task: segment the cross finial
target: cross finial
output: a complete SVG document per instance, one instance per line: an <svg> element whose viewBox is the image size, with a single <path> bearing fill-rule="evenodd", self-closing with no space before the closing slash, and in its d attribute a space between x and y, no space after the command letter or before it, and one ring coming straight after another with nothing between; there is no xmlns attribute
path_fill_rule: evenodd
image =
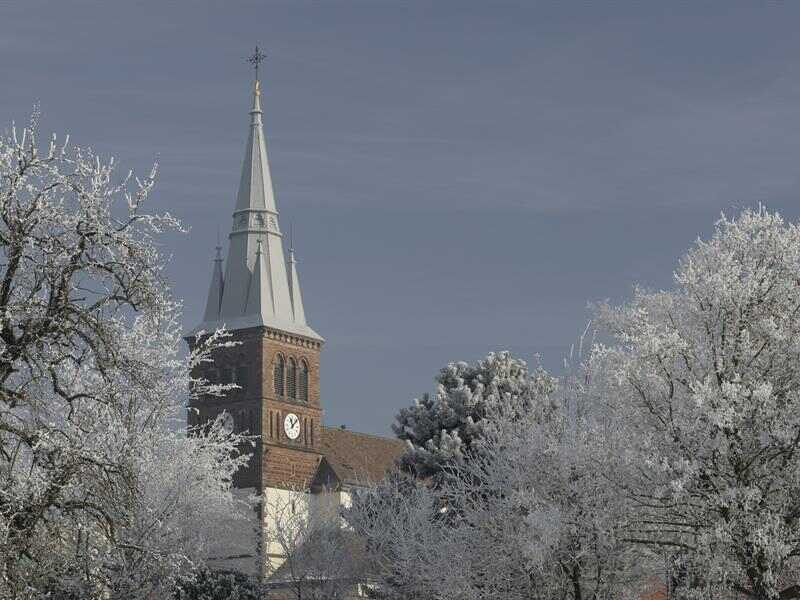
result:
<svg viewBox="0 0 800 600"><path fill-rule="evenodd" d="M267 55L260 50L258 46L256 46L253 55L247 58L247 61L254 66L255 74L255 79L258 83L258 73L259 65L266 59Z"/></svg>

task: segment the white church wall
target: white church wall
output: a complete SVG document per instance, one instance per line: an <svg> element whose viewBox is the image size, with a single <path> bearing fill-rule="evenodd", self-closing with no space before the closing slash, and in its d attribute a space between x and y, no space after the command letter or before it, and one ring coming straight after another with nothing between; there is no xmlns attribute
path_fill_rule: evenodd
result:
<svg viewBox="0 0 800 600"><path fill-rule="evenodd" d="M285 540L281 540L282 536L281 529L291 522L299 526L310 516L310 494L303 491L266 487L262 497L262 533L263 573L267 577L281 566L285 560Z"/></svg>
<svg viewBox="0 0 800 600"><path fill-rule="evenodd" d="M278 488L266 488L263 497L262 525L263 573L268 577L284 563L286 547L285 533L281 533L280 529L290 523L301 530L305 530L309 519L338 520L342 528L347 525L340 515L340 508L351 506L351 494L347 491L328 491L312 494L305 491L290 490ZM297 543L301 543L300 537Z"/></svg>

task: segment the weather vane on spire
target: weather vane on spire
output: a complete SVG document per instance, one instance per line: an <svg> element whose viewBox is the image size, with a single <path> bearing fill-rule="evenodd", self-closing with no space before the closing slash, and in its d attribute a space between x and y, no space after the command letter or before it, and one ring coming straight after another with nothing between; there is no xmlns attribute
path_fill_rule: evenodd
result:
<svg viewBox="0 0 800 600"><path fill-rule="evenodd" d="M253 55L247 58L247 62L251 63L254 67L255 71L255 80L258 81L258 73L259 65L266 59L267 55L260 50L258 46L256 46Z"/></svg>

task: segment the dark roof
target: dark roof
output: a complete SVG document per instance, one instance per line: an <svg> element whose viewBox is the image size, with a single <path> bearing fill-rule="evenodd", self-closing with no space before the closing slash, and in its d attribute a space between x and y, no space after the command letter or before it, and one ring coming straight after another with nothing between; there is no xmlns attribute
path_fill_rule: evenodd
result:
<svg viewBox="0 0 800 600"><path fill-rule="evenodd" d="M321 451L327 464L340 483L357 485L380 480L393 467L395 460L405 449L405 443L400 440L361 433L339 428L323 427Z"/></svg>

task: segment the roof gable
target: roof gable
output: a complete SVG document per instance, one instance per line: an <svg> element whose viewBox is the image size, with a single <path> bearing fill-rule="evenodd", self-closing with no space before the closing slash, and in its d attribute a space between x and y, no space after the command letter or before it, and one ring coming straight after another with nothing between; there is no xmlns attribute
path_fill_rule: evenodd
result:
<svg viewBox="0 0 800 600"><path fill-rule="evenodd" d="M316 473L310 485L311 491L315 493L332 490L340 490L342 482L335 471L325 457L323 456L319 463Z"/></svg>

